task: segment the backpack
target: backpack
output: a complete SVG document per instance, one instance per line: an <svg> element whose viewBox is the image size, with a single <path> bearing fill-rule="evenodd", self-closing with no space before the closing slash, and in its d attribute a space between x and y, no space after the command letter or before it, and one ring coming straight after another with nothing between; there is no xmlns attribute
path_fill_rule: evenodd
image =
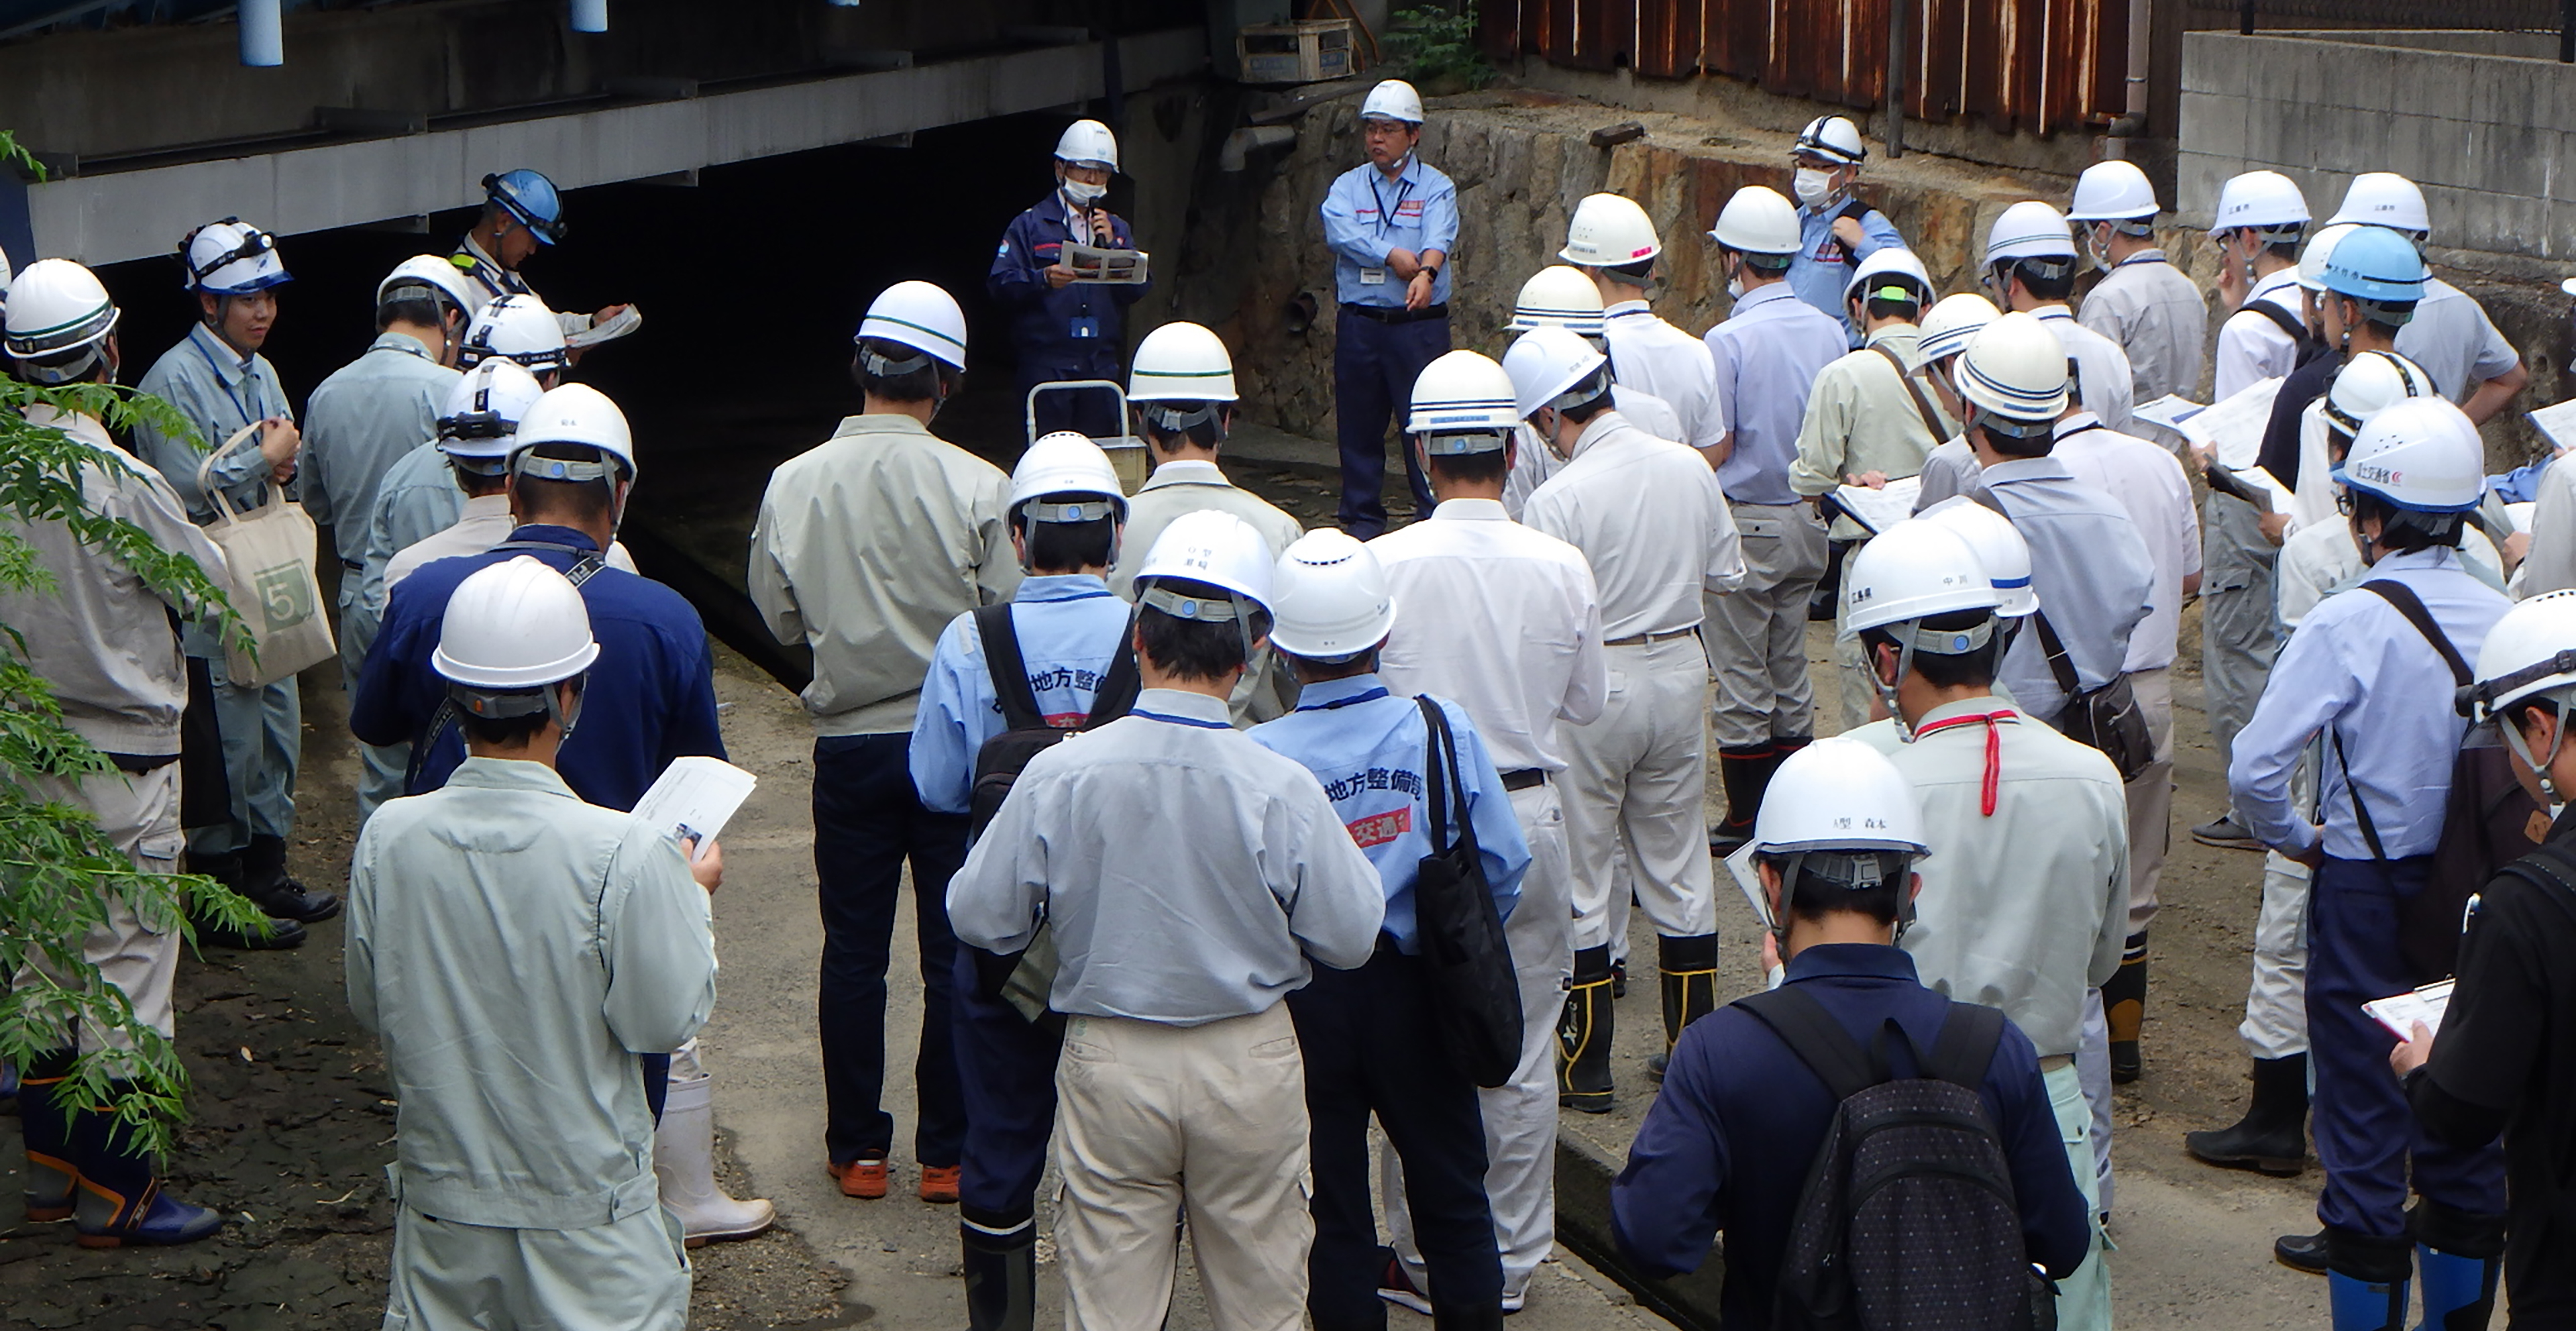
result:
<svg viewBox="0 0 2576 1331"><path fill-rule="evenodd" d="M2054 1286L2034 1273L2026 1258L2016 1192L2000 1136L1979 1093L2006 1022L1995 1008L1953 1002L1928 1058L1891 1018L1865 1051L1813 997L1792 985L1739 999L1736 1003L1776 1033L1839 1101L1792 1213L1774 1300L1773 1325L1781 1331L2045 1331L2054 1328ZM1913 1052L1919 1076L1893 1077L1888 1057L1891 1037Z"/></svg>
<svg viewBox="0 0 2576 1331"><path fill-rule="evenodd" d="M1130 634L1124 637L1095 695L1092 709L1078 726L1062 727L1051 724L1040 711L1016 633L1010 602L978 608L973 614L987 660L988 676L1003 714L1004 729L985 741L976 755L969 811L969 843L980 836L1003 805L1017 778L1036 756L1078 731L1095 729L1127 714L1138 696L1141 683ZM1050 930L1042 921L1028 946L1017 954L998 954L973 949L980 997L1007 1001L1033 1023L1045 1020L1058 961Z"/></svg>
<svg viewBox="0 0 2576 1331"><path fill-rule="evenodd" d="M2272 322L2294 341L2293 369L2305 365L2333 351L2327 344L2313 335L2303 320L2271 300L2247 300L2239 312L2254 312Z"/></svg>
<svg viewBox="0 0 2576 1331"><path fill-rule="evenodd" d="M2470 727L2454 756L2442 825L2426 888L2396 904L2401 953L2418 984L2453 974L2468 901L2505 867L2533 851L2548 833L2548 811L2527 793L2515 775L2506 747L2490 726ZM2460 687L2466 688L2474 677L2469 667L2414 593L2402 583L2381 579L2362 583L2360 590L2376 594L2394 606L2440 654ZM2332 744L2353 802L2356 823L2374 860L2387 859L2373 819L2352 779L2339 732Z"/></svg>

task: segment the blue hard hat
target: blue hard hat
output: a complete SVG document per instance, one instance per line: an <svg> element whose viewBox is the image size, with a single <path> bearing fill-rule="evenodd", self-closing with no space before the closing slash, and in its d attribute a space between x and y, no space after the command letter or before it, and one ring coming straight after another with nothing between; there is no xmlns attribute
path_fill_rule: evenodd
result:
<svg viewBox="0 0 2576 1331"><path fill-rule="evenodd" d="M2391 229L2377 226L2361 226L2337 242L2326 263L2322 281L2327 290L2359 300L2386 303L2413 303L2422 300L2428 271L2414 243Z"/></svg>
<svg viewBox="0 0 2576 1331"><path fill-rule="evenodd" d="M524 168L484 177L483 183L489 202L499 205L518 221L530 229L541 243L550 245L560 241L565 231L560 198L554 183L542 173Z"/></svg>

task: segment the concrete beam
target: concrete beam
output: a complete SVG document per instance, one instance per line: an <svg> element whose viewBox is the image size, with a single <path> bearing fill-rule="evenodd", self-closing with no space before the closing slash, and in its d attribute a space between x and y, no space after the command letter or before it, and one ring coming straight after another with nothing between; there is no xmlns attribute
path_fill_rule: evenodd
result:
<svg viewBox="0 0 2576 1331"><path fill-rule="evenodd" d="M286 235L352 226L480 204L485 173L524 166L541 170L566 189L635 180L1074 103L1105 96L1101 43L1081 44L864 72L684 99L590 109L364 141L304 147L77 176L25 187L25 205L35 254L106 264L167 253L187 229L218 215L238 215ZM1122 39L1118 55L1124 92L1203 71L1209 58L1203 28L1181 28Z"/></svg>

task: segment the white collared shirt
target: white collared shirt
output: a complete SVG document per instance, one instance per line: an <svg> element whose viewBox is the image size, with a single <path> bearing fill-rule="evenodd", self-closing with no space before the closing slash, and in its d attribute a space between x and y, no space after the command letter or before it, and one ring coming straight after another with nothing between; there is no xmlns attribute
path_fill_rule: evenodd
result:
<svg viewBox="0 0 2576 1331"><path fill-rule="evenodd" d="M1599 596L1605 641L1691 629L1704 619L1703 591L1729 592L1743 583L1744 571L1738 533L1714 473L1700 454L1673 441L1658 440L1634 428L1617 411L1603 411L1592 419L1577 438L1571 460L1532 495L1523 512L1529 527L1575 546L1590 564Z"/></svg>
<svg viewBox="0 0 2576 1331"><path fill-rule="evenodd" d="M2304 320L2303 298L2294 269L2285 268L2257 279L2244 305L2222 323L2213 354L2213 401L2221 401L2266 378L2285 376L2296 366L2297 342L2268 316L2246 307L2263 300L2287 312L2295 323Z"/></svg>
<svg viewBox="0 0 2576 1331"><path fill-rule="evenodd" d="M2133 371L2126 353L2118 344L2078 322L2065 304L2043 306L2032 313L2060 338L2070 359L2075 362L2082 404L2113 430L2127 432L2131 426Z"/></svg>
<svg viewBox="0 0 2576 1331"><path fill-rule="evenodd" d="M2137 671L2170 667L2176 656L2183 581L2202 569L2202 545L2191 484L2173 453L2153 443L2108 428L2088 410L2061 421L2051 453L2079 481L2109 495L2125 509L2147 549L2155 571L2145 617L2130 632L2124 670Z"/></svg>
<svg viewBox="0 0 2576 1331"><path fill-rule="evenodd" d="M1684 436L1675 440L1700 449L1715 447L1725 433L1718 401L1714 360L1706 345L1653 313L1646 301L1633 299L1606 308L1604 328L1615 379L1664 400L1679 417Z"/></svg>

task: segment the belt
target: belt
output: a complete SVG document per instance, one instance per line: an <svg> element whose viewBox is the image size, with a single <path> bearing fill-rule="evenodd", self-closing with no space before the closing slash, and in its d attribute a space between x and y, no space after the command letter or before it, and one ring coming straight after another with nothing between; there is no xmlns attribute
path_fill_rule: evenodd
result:
<svg viewBox="0 0 2576 1331"><path fill-rule="evenodd" d="M1698 633L1698 626L1694 626L1663 632L1639 634L1605 641L1604 646L1617 647L1646 644L1668 640Z"/></svg>
<svg viewBox="0 0 2576 1331"><path fill-rule="evenodd" d="M1388 324L1405 324L1446 317L1448 310L1446 303L1434 304L1415 310L1401 307L1343 303L1340 309L1373 321Z"/></svg>
<svg viewBox="0 0 2576 1331"><path fill-rule="evenodd" d="M131 774L144 774L179 760L180 754L154 755L142 755L114 753L105 755L118 770Z"/></svg>
<svg viewBox="0 0 2576 1331"><path fill-rule="evenodd" d="M1546 782L1549 774L1541 769L1529 768L1501 773L1502 785L1507 792L1515 792L1538 786Z"/></svg>
<svg viewBox="0 0 2576 1331"><path fill-rule="evenodd" d="M343 558L339 561L344 569L352 571L363 571L365 564L361 561Z"/></svg>
<svg viewBox="0 0 2576 1331"><path fill-rule="evenodd" d="M2071 1066L2073 1062L2073 1055L2041 1056L2037 1061L2038 1069L2044 1073L2055 1071Z"/></svg>

